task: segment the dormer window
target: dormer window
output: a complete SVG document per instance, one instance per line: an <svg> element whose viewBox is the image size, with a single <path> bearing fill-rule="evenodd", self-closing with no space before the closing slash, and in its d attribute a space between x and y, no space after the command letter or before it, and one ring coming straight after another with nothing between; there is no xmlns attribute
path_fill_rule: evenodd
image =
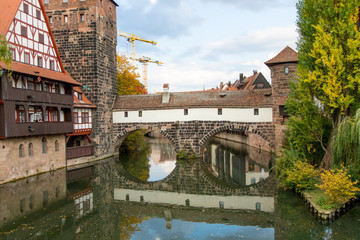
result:
<svg viewBox="0 0 360 240"><path fill-rule="evenodd" d="M78 99L81 100L82 100L82 94L80 93L78 93Z"/></svg>

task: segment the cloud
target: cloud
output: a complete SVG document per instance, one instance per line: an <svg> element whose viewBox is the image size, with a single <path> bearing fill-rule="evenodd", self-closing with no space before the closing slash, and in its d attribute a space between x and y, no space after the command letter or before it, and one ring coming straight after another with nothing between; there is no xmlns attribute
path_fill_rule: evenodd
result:
<svg viewBox="0 0 360 240"><path fill-rule="evenodd" d="M216 42L210 43L206 46L207 52L202 58L203 60L214 61L218 61L221 56L228 55L239 55L245 56L248 54L252 54L260 52L269 51L280 50L287 45L291 45L295 42L297 38L297 34L295 26L289 27L277 27L254 31L249 33L250 34L243 35L234 39L228 39L221 42Z"/></svg>
<svg viewBox="0 0 360 240"><path fill-rule="evenodd" d="M189 34L192 27L193 26L202 22L202 18L196 15L182 4L182 1L176 0L123 0L120 7L117 10L117 15L118 29L124 31L147 37L161 37L165 36L171 38L176 38L180 36Z"/></svg>

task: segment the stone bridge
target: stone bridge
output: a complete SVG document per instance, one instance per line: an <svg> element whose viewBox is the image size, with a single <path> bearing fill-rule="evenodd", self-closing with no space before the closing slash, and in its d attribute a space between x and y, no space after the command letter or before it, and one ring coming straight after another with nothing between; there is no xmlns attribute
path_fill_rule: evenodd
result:
<svg viewBox="0 0 360 240"><path fill-rule="evenodd" d="M219 133L224 132L232 133L252 137L252 145L260 145L269 150L274 150L275 146L275 128L273 122L273 110L271 93L271 89L265 89L252 91L208 92L169 93L165 88L163 94L123 96L118 96L115 103L113 111L113 144L117 150L122 142L131 132L142 129L149 131L158 131L173 143L177 152L182 151L195 153L197 156L201 156L203 148L211 137Z"/></svg>

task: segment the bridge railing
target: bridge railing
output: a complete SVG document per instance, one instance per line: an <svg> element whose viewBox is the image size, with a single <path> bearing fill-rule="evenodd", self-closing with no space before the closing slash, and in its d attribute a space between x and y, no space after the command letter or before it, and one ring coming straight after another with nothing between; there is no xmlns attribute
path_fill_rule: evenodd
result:
<svg viewBox="0 0 360 240"><path fill-rule="evenodd" d="M94 145L86 145L86 146L68 147L66 152L67 158L68 159L76 158L81 157L89 156L94 155Z"/></svg>

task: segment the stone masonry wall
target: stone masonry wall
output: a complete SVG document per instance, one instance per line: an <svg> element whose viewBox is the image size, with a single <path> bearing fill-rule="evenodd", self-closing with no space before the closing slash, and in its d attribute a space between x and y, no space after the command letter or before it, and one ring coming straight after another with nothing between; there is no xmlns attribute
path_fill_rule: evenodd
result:
<svg viewBox="0 0 360 240"><path fill-rule="evenodd" d="M119 147L128 134L136 130L142 129L153 130L160 130L162 134L169 139L172 144L174 144L176 151L185 150L189 152L193 152L200 156L202 149L210 139L213 136L221 132L230 131L243 131L246 133L250 133L257 134L269 143L272 149L274 146L274 141L275 137L273 124L269 123L238 123L223 121L191 121L189 122L167 122L142 124L136 123L118 123L114 124L114 144L115 148Z"/></svg>
<svg viewBox="0 0 360 240"><path fill-rule="evenodd" d="M290 88L289 84L291 79L297 79L297 63L284 63L282 64L278 64L271 67L270 66L272 83L273 107L273 120L275 131L275 136L276 150L284 143L284 132L286 129L286 125L283 124L287 121L287 117L280 116L279 106L284 106L286 102L288 96L290 92ZM288 66L289 73L285 75L284 68Z"/></svg>
<svg viewBox="0 0 360 240"><path fill-rule="evenodd" d="M4 140L0 140L0 184L6 182L40 173L62 168L66 166L66 157L65 134L61 135L52 135L21 138L9 138ZM42 153L42 140L44 136L46 139L46 153ZM21 143L23 146L23 157L19 156L19 150ZM58 141L59 147L58 151L55 150L55 141ZM32 144L31 156L29 153L29 144Z"/></svg>
<svg viewBox="0 0 360 240"><path fill-rule="evenodd" d="M90 138L94 141L96 155L103 155L109 153L109 149L113 149L112 144L112 107L117 92L116 75L116 46L117 42L116 17L116 6L109 0L98 1L94 0L78 1L80 0L70 0L66 3L61 0L50 0L49 4L45 4L48 16L52 18L51 28L65 68L74 79L87 86L83 90L85 94L93 104L97 106L93 116L93 132ZM68 16L68 22L64 22L65 16ZM80 21L82 16L84 16L84 21Z"/></svg>

